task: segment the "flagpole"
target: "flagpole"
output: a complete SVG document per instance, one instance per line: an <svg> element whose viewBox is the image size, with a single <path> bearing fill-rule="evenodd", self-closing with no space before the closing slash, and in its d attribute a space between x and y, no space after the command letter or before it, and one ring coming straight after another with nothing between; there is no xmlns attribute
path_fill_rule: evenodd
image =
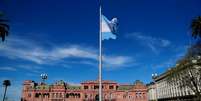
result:
<svg viewBox="0 0 201 101"><path fill-rule="evenodd" d="M102 101L102 24L101 26L102 20L102 11L101 4L101 0L99 0L99 8L100 6L99 11L99 28L100 26L99 33L99 101Z"/></svg>

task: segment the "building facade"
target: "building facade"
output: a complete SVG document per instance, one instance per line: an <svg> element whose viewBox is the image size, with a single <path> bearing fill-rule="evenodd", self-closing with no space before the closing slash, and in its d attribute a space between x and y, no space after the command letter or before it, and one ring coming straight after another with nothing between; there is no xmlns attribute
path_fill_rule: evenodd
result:
<svg viewBox="0 0 201 101"><path fill-rule="evenodd" d="M155 90L158 101L194 101L195 95L193 91L189 88L186 86L182 86L181 88L182 82L179 80L173 80L173 82L170 82L168 79L167 81L168 77L167 72L154 78L155 82L154 87L155 85ZM181 76L185 76L183 75L185 74L181 75Z"/></svg>
<svg viewBox="0 0 201 101"><path fill-rule="evenodd" d="M156 91L156 86L154 82L150 82L152 83L147 84L148 92L148 97L149 101L156 101L156 94L157 96Z"/></svg>
<svg viewBox="0 0 201 101"><path fill-rule="evenodd" d="M194 93L196 92L201 94L201 56L197 56L197 57L190 58L189 60L181 61L180 63L176 64L176 66L168 70L160 75L152 75L154 82L151 83L147 85L148 89L148 100L151 101L200 101L199 97L201 97L197 94Z"/></svg>
<svg viewBox="0 0 201 101"><path fill-rule="evenodd" d="M148 91L148 97L149 101L197 101L196 98L195 94L192 90L192 89L187 86L181 86L184 85L182 81L177 78L184 78L185 78L186 74L183 73L176 78L169 79L168 71L160 75L153 78L154 80L155 81L147 85ZM189 83L191 83L190 81ZM176 80L173 80L174 79Z"/></svg>
<svg viewBox="0 0 201 101"><path fill-rule="evenodd" d="M23 84L23 88L21 100L24 101L98 101L99 98L98 93L99 86L98 84L98 80L82 82L79 86L77 85L68 85L70 84L63 82L65 81L59 81L54 84L50 85L43 83L37 83L33 81L29 80L25 80ZM103 81L102 84L103 96L103 100L106 101L148 101L147 94L147 88L142 82L138 81L131 85L127 85L119 84L115 82L111 81Z"/></svg>

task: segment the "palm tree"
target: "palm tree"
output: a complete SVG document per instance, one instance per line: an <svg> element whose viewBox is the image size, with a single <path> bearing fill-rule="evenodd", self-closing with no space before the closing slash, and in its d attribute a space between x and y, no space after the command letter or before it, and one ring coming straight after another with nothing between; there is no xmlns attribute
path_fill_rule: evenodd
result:
<svg viewBox="0 0 201 101"><path fill-rule="evenodd" d="M5 87L4 96L3 97L3 101L5 100L6 93L7 91L7 87L11 85L10 80L5 80L4 79L3 84Z"/></svg>
<svg viewBox="0 0 201 101"><path fill-rule="evenodd" d="M8 36L9 25L6 24L7 20L1 18L1 17L4 15L0 14L0 38L2 38L2 41L4 41L6 36Z"/></svg>
<svg viewBox="0 0 201 101"><path fill-rule="evenodd" d="M194 18L191 23L192 37L197 38L197 37L201 38L201 16L197 16L199 17Z"/></svg>

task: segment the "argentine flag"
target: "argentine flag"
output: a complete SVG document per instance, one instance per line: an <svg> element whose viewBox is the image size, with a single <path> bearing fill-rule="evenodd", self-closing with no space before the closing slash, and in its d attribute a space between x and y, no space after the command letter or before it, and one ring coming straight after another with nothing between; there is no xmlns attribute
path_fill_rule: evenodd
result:
<svg viewBox="0 0 201 101"><path fill-rule="evenodd" d="M102 29L101 33L102 31L102 40L116 39L117 35L116 37L117 32L118 22L117 18L113 18L110 22L103 14L102 16L102 22L101 23Z"/></svg>

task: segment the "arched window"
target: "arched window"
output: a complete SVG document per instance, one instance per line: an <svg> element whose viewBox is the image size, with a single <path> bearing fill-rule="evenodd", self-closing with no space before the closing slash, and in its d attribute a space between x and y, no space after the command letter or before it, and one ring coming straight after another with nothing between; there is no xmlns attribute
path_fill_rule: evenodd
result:
<svg viewBox="0 0 201 101"><path fill-rule="evenodd" d="M66 97L67 98L69 98L69 94L67 92Z"/></svg>
<svg viewBox="0 0 201 101"><path fill-rule="evenodd" d="M59 97L57 92L56 94L56 98L58 98Z"/></svg>
<svg viewBox="0 0 201 101"><path fill-rule="evenodd" d="M78 94L78 98L80 98L80 94Z"/></svg>
<svg viewBox="0 0 201 101"><path fill-rule="evenodd" d="M84 89L88 89L89 87L88 86L84 86Z"/></svg>
<svg viewBox="0 0 201 101"><path fill-rule="evenodd" d="M94 89L99 89L99 86L94 86Z"/></svg>
<svg viewBox="0 0 201 101"><path fill-rule="evenodd" d="M114 86L112 85L108 87L110 88L108 89L114 89Z"/></svg>
<svg viewBox="0 0 201 101"><path fill-rule="evenodd" d="M85 98L88 98L88 96L89 95L85 94Z"/></svg>
<svg viewBox="0 0 201 101"><path fill-rule="evenodd" d="M42 97L42 95L43 94L39 93L39 97Z"/></svg>
<svg viewBox="0 0 201 101"><path fill-rule="evenodd" d="M56 94L54 93L52 93L52 97L55 98L56 98Z"/></svg>
<svg viewBox="0 0 201 101"><path fill-rule="evenodd" d="M39 96L38 92L37 94L36 92L35 97L38 98Z"/></svg>
<svg viewBox="0 0 201 101"><path fill-rule="evenodd" d="M123 96L124 100L126 97L125 93Z"/></svg>
<svg viewBox="0 0 201 101"><path fill-rule="evenodd" d="M62 97L62 93L60 93L59 95L60 99Z"/></svg>

